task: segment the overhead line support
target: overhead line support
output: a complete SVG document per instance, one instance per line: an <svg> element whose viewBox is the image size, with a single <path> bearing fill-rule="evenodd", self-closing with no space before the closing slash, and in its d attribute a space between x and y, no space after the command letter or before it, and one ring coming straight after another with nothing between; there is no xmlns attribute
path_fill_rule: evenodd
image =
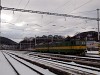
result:
<svg viewBox="0 0 100 75"><path fill-rule="evenodd" d="M1 4L1 0L0 1L0 50L1 48L1 9L2 11Z"/></svg>
<svg viewBox="0 0 100 75"><path fill-rule="evenodd" d="M99 17L99 11L100 9L97 9L97 18L98 30L98 40L100 43L100 36L99 33L100 35L99 26L99 20L100 22Z"/></svg>
<svg viewBox="0 0 100 75"><path fill-rule="evenodd" d="M71 15L65 14L54 13L48 12L38 11L28 10L22 9L12 8L4 7L0 6L1 9L4 10L9 10L22 12L34 13L41 14L51 15L58 16L70 17L75 18L87 19L92 20L96 20L97 22L97 18L84 17L80 16ZM100 19L99 20L100 22Z"/></svg>

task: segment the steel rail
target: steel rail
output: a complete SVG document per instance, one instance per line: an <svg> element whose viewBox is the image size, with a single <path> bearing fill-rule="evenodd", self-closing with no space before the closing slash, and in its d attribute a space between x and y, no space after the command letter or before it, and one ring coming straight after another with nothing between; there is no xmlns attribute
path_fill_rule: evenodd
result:
<svg viewBox="0 0 100 75"><path fill-rule="evenodd" d="M92 70L96 71L100 71L100 70L87 67L78 65L68 63L56 60L55 60L51 58L53 60L49 60L48 58L46 58L42 60L46 60L51 61L63 64L65 64L73 66L79 67ZM42 59L44 57L39 57L39 59Z"/></svg>
<svg viewBox="0 0 100 75"><path fill-rule="evenodd" d="M20 74L12 64L7 58L3 52L1 53L3 54L5 58L14 70L15 71L17 75L21 75Z"/></svg>
<svg viewBox="0 0 100 75"><path fill-rule="evenodd" d="M41 75L45 75L43 74L42 73L38 71L26 64L15 58L9 54L5 52L5 53L15 60L24 65L30 69Z"/></svg>
<svg viewBox="0 0 100 75"><path fill-rule="evenodd" d="M81 68L90 69L90 68L85 68L86 67L76 66L76 65L68 64L68 63L61 63L59 60L58 62L57 61L48 60L48 61L57 62L57 63L66 64L71 66L81 67ZM78 70L73 68L74 71L73 72L76 72L75 70L79 71L79 73L92 74L92 73L89 73L81 70ZM10 54L15 55L15 56L20 57L21 57L15 54L11 53ZM92 69L91 70L94 70L94 71L100 71L100 70ZM70 67L65 67L65 66L62 66L62 67L65 67L68 70L67 68L69 68L70 69ZM57 66L57 64L54 65L54 66ZM49 62L47 62L49 64ZM61 68L61 66L59 66ZM40 58L41 59L41 58ZM45 59L46 60L46 59ZM46 63L46 62L45 63ZM52 65L52 64L51 64ZM72 69L72 68L71 68ZM72 70L71 71L72 71Z"/></svg>

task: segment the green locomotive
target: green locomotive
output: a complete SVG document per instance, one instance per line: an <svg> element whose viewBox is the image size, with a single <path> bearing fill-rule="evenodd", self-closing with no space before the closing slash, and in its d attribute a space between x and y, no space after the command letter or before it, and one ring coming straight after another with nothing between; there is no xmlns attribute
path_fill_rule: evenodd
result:
<svg viewBox="0 0 100 75"><path fill-rule="evenodd" d="M74 41L70 40L72 41L57 42L44 43L40 44L35 47L35 51L38 52L52 53L66 54L73 55L85 55L86 47L86 42L84 41L76 40L78 41L74 40L76 41L72 40Z"/></svg>

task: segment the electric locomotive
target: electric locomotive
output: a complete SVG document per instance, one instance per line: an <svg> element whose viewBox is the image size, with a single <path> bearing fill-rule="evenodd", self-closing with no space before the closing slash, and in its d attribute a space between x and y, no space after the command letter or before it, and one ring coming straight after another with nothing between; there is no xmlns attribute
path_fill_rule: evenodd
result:
<svg viewBox="0 0 100 75"><path fill-rule="evenodd" d="M35 49L36 52L40 52L51 53L57 53L62 54L75 55L85 55L86 49L86 42L85 41L77 40L70 40L70 41L56 42L43 43L36 46Z"/></svg>

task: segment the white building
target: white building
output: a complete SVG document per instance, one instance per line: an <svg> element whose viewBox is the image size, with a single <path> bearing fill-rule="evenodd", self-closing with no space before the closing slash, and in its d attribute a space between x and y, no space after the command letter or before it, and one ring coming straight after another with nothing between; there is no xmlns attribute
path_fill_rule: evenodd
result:
<svg viewBox="0 0 100 75"><path fill-rule="evenodd" d="M95 41L88 41L86 42L87 50L98 50L98 45L99 43Z"/></svg>

